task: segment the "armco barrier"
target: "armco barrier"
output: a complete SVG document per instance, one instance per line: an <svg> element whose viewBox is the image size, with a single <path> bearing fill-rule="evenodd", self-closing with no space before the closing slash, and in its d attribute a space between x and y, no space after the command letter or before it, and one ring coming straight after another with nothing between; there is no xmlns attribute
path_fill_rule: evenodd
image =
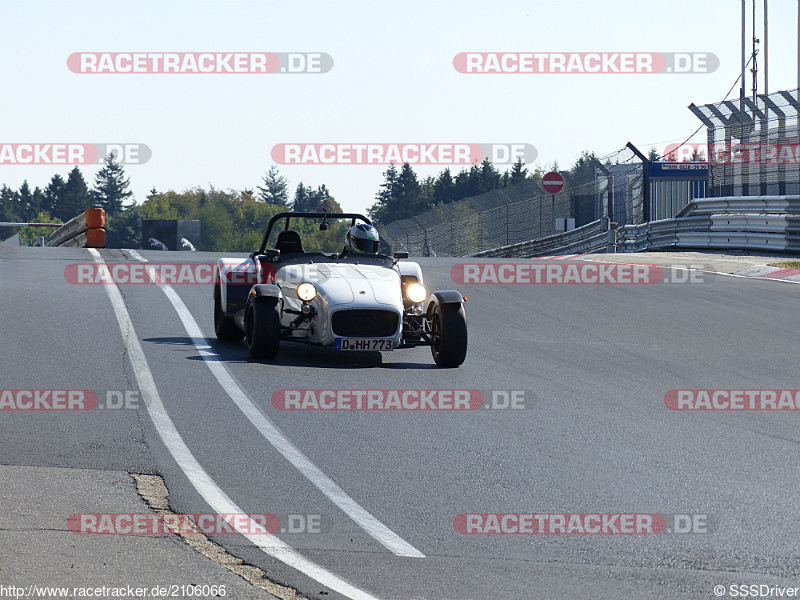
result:
<svg viewBox="0 0 800 600"><path fill-rule="evenodd" d="M612 252L616 241L616 235L607 218L603 218L570 231L538 239L500 247L471 254L470 257L487 257L526 258L552 255L607 252L610 247Z"/></svg>
<svg viewBox="0 0 800 600"><path fill-rule="evenodd" d="M637 225L620 227L617 231L617 251L632 252L670 248L691 249L734 249L800 252L800 196L746 196L698 199L691 202L674 218Z"/></svg>
<svg viewBox="0 0 800 600"><path fill-rule="evenodd" d="M87 210L64 224L51 235L46 245L48 246L96 248L105 248L105 211L101 208L92 208Z"/></svg>

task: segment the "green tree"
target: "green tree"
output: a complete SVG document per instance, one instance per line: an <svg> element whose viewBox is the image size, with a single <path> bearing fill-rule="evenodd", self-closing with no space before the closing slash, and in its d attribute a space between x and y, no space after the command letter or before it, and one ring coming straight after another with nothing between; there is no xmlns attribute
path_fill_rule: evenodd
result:
<svg viewBox="0 0 800 600"><path fill-rule="evenodd" d="M394 203L394 196L398 178L398 172L395 164L392 163L387 170L383 173L384 179L376 195L375 202L368 210L368 216L374 221L379 224L386 224L395 220L394 213L395 208Z"/></svg>
<svg viewBox="0 0 800 600"><path fill-rule="evenodd" d="M35 205L34 198L28 183L26 179L17 193L19 208L17 212L21 217L23 221L34 221L33 217L39 213L41 207Z"/></svg>
<svg viewBox="0 0 800 600"><path fill-rule="evenodd" d="M260 201L275 206L286 207L289 201L288 194L288 182L286 178L281 175L276 165L272 165L269 170L262 178L264 185L258 187Z"/></svg>
<svg viewBox="0 0 800 600"><path fill-rule="evenodd" d="M507 180L507 185L515 185L524 182L528 177L528 171L523 161L522 157L519 157L516 162L512 166L509 176Z"/></svg>
<svg viewBox="0 0 800 600"><path fill-rule="evenodd" d="M96 174L93 192L94 200L105 210L108 215L115 215L122 210L124 202L134 194L129 190L130 180L125 175L124 169L112 152L105 159L105 166Z"/></svg>
<svg viewBox="0 0 800 600"><path fill-rule="evenodd" d="M120 211L112 215L107 217L107 223L106 228L107 232L106 243L106 248L121 248L138 249L142 247L141 241L142 231L142 212L140 207L135 204L124 208Z"/></svg>
<svg viewBox="0 0 800 600"><path fill-rule="evenodd" d="M55 230L55 228L41 227L25 227L20 232L20 245L32 245L37 241L40 236L45 238L45 244L49 237ZM31 216L28 222L47 223L62 223L60 219L51 218L46 212L40 212Z"/></svg>
<svg viewBox="0 0 800 600"><path fill-rule="evenodd" d="M573 188L581 186L593 186L595 181L595 169L599 161L594 153L584 150L576 160L571 169L562 173L567 183Z"/></svg>
<svg viewBox="0 0 800 600"><path fill-rule="evenodd" d="M66 183L59 173L52 177L50 182L44 192L44 203L42 206L43 210L54 216L58 215L64 198Z"/></svg>
<svg viewBox="0 0 800 600"><path fill-rule="evenodd" d="M52 216L59 218L66 222L92 206L92 199L87 185L79 168L76 166L70 172L66 183L64 187L63 194L59 205L53 208Z"/></svg>
<svg viewBox="0 0 800 600"><path fill-rule="evenodd" d="M452 175L449 168L445 168L436 178L433 185L433 200L435 204L440 205L446 204L452 202L455 187Z"/></svg>
<svg viewBox="0 0 800 600"><path fill-rule="evenodd" d="M301 181L296 188L291 210L298 212L312 212L315 201L313 190L309 187L304 186L304 185Z"/></svg>
<svg viewBox="0 0 800 600"><path fill-rule="evenodd" d="M0 221L13 222L21 222L21 217L17 212L19 207L18 194L11 188L4 184L0 189ZM12 228L2 227L0 231L4 238L9 237L15 234L16 230Z"/></svg>
<svg viewBox="0 0 800 600"><path fill-rule="evenodd" d="M649 162L657 162L661 160L661 156L660 154L655 147L651 147L649 150L647 158Z"/></svg>
<svg viewBox="0 0 800 600"><path fill-rule="evenodd" d="M501 186L501 175L499 171L491 162L487 157L482 162L480 168L480 178L479 193L484 193L492 190L497 189Z"/></svg>
<svg viewBox="0 0 800 600"><path fill-rule="evenodd" d="M428 208L420 205L420 197L421 187L417 176L410 163L404 163L398 175L394 190L394 196L393 201L397 207L395 219L400 219L409 217L424 211Z"/></svg>

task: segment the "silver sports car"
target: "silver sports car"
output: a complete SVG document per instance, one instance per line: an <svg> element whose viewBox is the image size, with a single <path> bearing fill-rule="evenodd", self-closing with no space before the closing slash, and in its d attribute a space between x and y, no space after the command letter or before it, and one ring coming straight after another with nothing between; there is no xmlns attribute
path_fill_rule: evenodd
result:
<svg viewBox="0 0 800 600"><path fill-rule="evenodd" d="M283 212L273 216L267 227L260 248L243 261L237 258L219 258L214 274L214 328L219 340L246 340L250 357L275 359L281 342L297 342L328 347L338 351L387 351L425 345L430 346L436 365L455 368L464 362L467 349L467 331L464 295L454 290L427 292L419 264L407 260L407 253L396 253L394 257L378 253L378 240L364 252L345 250L337 254L305 252L299 233L290 227L298 219L312 220L324 232L331 221L342 219L350 220L351 231L375 231L369 219L360 214ZM280 229L274 248L266 248L273 229L277 224Z"/></svg>

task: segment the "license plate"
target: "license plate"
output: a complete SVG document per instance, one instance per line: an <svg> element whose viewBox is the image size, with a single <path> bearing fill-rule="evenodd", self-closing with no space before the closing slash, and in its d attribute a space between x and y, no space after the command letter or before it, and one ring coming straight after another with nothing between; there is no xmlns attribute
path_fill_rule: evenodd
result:
<svg viewBox="0 0 800 600"><path fill-rule="evenodd" d="M393 340L389 339L353 338L336 338L335 343L335 347L336 351L391 351L394 349Z"/></svg>

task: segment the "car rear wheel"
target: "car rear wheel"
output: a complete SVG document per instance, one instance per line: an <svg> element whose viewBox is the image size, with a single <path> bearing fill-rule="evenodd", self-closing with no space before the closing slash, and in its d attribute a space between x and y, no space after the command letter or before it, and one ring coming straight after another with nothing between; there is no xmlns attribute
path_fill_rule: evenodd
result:
<svg viewBox="0 0 800 600"><path fill-rule="evenodd" d="M234 318L226 316L221 306L221 294L220 283L214 285L214 328L217 339L224 341L241 341L245 334L235 325Z"/></svg>
<svg viewBox="0 0 800 600"><path fill-rule="evenodd" d="M435 363L443 367L457 367L464 362L467 350L467 334L466 315L463 306L459 304L447 304L441 305L435 304L429 314L430 336L432 341L431 350Z"/></svg>
<svg viewBox="0 0 800 600"><path fill-rule="evenodd" d="M264 358L271 359L276 358L279 346L281 329L277 298L262 298L254 298L248 303L245 316L245 329L246 339L249 355L253 358Z"/></svg>

